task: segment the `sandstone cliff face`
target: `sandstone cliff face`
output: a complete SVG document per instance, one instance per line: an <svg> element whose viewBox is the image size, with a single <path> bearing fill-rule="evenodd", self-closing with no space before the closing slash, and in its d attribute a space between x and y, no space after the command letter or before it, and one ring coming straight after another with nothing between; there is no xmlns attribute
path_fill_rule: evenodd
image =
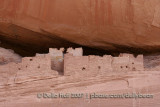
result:
<svg viewBox="0 0 160 107"><path fill-rule="evenodd" d="M11 44L16 44L20 45L24 47L32 47L30 46L39 47L53 47L70 46L74 46L74 43L85 46L103 49L108 50L125 51L127 50L137 52L137 49L144 49L145 51L158 50L160 49L160 40L159 36L160 32L160 0L66 0L8 0L0 0L0 41Z"/></svg>

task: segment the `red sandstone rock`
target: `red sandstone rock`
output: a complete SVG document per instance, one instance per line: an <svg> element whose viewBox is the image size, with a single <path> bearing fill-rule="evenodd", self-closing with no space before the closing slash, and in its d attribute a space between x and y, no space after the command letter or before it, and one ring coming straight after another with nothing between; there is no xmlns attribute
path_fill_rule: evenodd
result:
<svg viewBox="0 0 160 107"><path fill-rule="evenodd" d="M62 44L62 41L67 40L73 43L81 44L82 45L104 49L110 49L114 50L116 49L121 50L125 50L125 47L142 48L146 50L146 51L160 49L160 40L159 36L160 32L160 0L83 0L79 1L71 0L24 0L0 0L0 34L7 40L14 43L25 44L25 46L41 46L45 47L50 46L58 46ZM49 34L51 36L45 36Z"/></svg>
<svg viewBox="0 0 160 107"><path fill-rule="evenodd" d="M11 43L17 43L25 46L45 47L58 45L59 46L66 44L68 46L69 42L62 42L65 40L75 43L87 46L105 49L120 50L125 50L124 47L142 48L146 50L153 46L152 50L159 49L160 44L160 40L159 36L160 32L160 0L77 0L11 0L0 0L0 40L7 41ZM94 107L98 106L105 107L107 106L112 107L126 107L130 106L135 107L159 107L160 95L160 72L158 71L124 72L115 72L117 73L109 72L106 74L94 76L83 78L78 75L74 76L61 76L55 77L53 72L20 72L22 71L7 72L5 71L15 70L16 64L11 63L2 67L4 71L0 70L0 107L20 107L24 106L28 107L37 106L41 107L43 106L54 107L52 106L60 107L65 105L67 107L74 106L80 107L89 106ZM101 93L105 94L124 93L128 92L133 93L137 92L154 95L154 99L82 99L38 99L36 94L42 92L65 93ZM152 65L154 64L158 69L159 63L155 61L151 61L151 65L148 64L149 67L156 67ZM3 62L7 60L5 58L1 58Z"/></svg>

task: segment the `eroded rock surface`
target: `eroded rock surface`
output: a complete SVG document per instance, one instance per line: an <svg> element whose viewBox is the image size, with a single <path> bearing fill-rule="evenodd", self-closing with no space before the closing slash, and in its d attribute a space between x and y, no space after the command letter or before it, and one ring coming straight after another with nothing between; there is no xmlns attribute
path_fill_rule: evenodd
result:
<svg viewBox="0 0 160 107"><path fill-rule="evenodd" d="M15 63L21 62L21 56L17 55L19 54L14 53L14 51L9 49L5 49L0 47L0 65L6 64L12 62L17 62Z"/></svg>
<svg viewBox="0 0 160 107"><path fill-rule="evenodd" d="M160 56L158 52L157 54L153 54L147 55L144 57L144 66L146 70L150 71L151 70L156 70L154 71L159 70L160 70Z"/></svg>

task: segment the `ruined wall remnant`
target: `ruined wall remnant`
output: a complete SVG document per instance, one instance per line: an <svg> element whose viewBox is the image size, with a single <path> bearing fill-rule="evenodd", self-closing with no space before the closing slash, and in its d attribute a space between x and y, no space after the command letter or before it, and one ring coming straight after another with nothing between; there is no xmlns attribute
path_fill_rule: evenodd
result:
<svg viewBox="0 0 160 107"><path fill-rule="evenodd" d="M52 70L55 70L59 72L59 73L63 73L63 61L64 53L63 55L64 49L65 48L60 48L59 50L55 48L51 48L50 47L49 52L51 59L51 66Z"/></svg>
<svg viewBox="0 0 160 107"><path fill-rule="evenodd" d="M70 54L66 54L64 58L64 74L67 75L71 75L79 73L79 75L83 74L88 75L94 75L106 73L110 71L118 72L121 71L140 71L144 70L143 61L143 55L138 55L137 57L133 57L135 56L131 54L120 54L120 56L118 57L113 57L109 55L105 55L102 57L93 55L87 56L74 56L73 52L72 54L73 49L69 49L71 50L71 52ZM83 72L84 71L86 72Z"/></svg>
<svg viewBox="0 0 160 107"><path fill-rule="evenodd" d="M73 54L73 56L83 56L83 49L81 48L72 49L74 48L68 48L67 51L67 53Z"/></svg>
<svg viewBox="0 0 160 107"><path fill-rule="evenodd" d="M9 78L8 83L11 84L9 83L14 83L25 82L26 80L29 81L33 81L38 79L53 78L57 77L58 76L58 72L54 70L51 69L51 59L50 54L36 54L36 56L34 57L26 57L22 58L22 62L20 63L12 63L14 62L4 65L0 66L0 71L1 73L6 72L10 74L14 73L13 78Z"/></svg>
<svg viewBox="0 0 160 107"><path fill-rule="evenodd" d="M51 48L49 50L49 54L36 54L36 56L34 57L26 57L22 58L22 62L17 64L15 63L11 63L7 65L3 66L0 66L0 70L4 72L7 71L21 71L17 73L22 76L23 76L24 72L23 74L22 71L28 71L24 73L29 73L29 76L31 73L29 72L35 73L35 71L37 76L37 72L46 74L51 71L55 76L59 74L79 76L85 75L86 76L95 76L99 74L102 74L110 72L129 71L140 71L144 70L143 63L143 55L138 55L137 57L133 57L135 56L131 54L120 54L119 57L113 57L110 55L99 56L91 55L87 56L83 56L83 52L82 48L75 48L77 49L68 48L67 53L68 54L64 54L64 48L58 49L60 50Z"/></svg>
<svg viewBox="0 0 160 107"><path fill-rule="evenodd" d="M33 70L38 71L42 71L51 70L51 59L49 54L47 54L43 55L34 57L26 57L22 58L22 63L18 65L20 65L18 69L21 70L26 70L35 71Z"/></svg>
<svg viewBox="0 0 160 107"><path fill-rule="evenodd" d="M42 71L46 72L44 71L52 71L51 66L51 58L50 54L36 54L36 56L34 57L26 57L22 58L22 62L20 63L10 63L6 65L0 66L0 70L3 71L1 70L6 71L27 71L31 72ZM10 69L11 68L13 69Z"/></svg>
<svg viewBox="0 0 160 107"><path fill-rule="evenodd" d="M60 48L59 50L55 48L50 48L49 51L49 53L51 57L51 67L52 69L57 71L61 74L63 74L64 68L64 48ZM68 48L67 50L67 54L68 53L74 56L83 56L83 52L82 48L78 48L74 49L72 48Z"/></svg>
<svg viewBox="0 0 160 107"><path fill-rule="evenodd" d="M103 57L91 55L89 56L74 56L71 54L66 54L64 58L64 74L67 75L71 75L79 73L77 74L82 75L97 75L101 73L106 73L110 71L112 71L112 66L111 64L112 60L112 56L108 55L104 55Z"/></svg>

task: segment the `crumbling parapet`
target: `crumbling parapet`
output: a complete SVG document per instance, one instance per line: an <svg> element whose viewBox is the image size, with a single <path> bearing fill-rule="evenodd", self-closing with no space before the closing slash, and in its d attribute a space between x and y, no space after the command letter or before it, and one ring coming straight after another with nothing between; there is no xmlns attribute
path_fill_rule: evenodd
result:
<svg viewBox="0 0 160 107"><path fill-rule="evenodd" d="M58 48L49 48L49 53L51 56L55 56L55 57L59 56L63 57L64 48L56 49Z"/></svg>
<svg viewBox="0 0 160 107"><path fill-rule="evenodd" d="M73 54L73 56L83 56L83 49L82 48L78 48L72 49L74 48L68 48L67 51L67 53Z"/></svg>
<svg viewBox="0 0 160 107"><path fill-rule="evenodd" d="M46 54L42 54L36 53L36 57L45 57Z"/></svg>

